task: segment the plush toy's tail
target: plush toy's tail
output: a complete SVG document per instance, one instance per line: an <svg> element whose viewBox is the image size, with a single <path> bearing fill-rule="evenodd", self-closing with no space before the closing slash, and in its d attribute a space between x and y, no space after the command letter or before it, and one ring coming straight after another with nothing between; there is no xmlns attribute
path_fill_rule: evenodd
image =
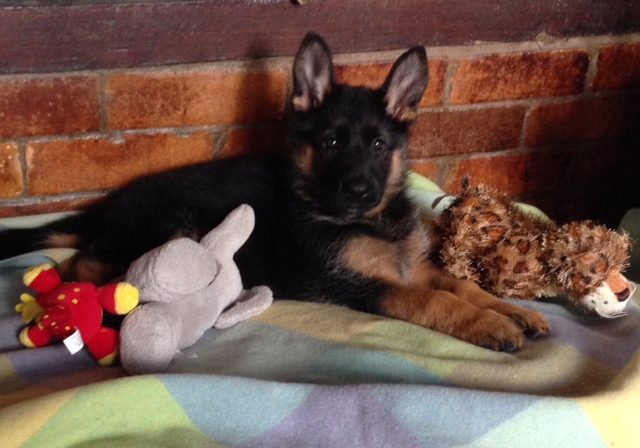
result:
<svg viewBox="0 0 640 448"><path fill-rule="evenodd" d="M73 215L40 227L30 228L23 228L9 229L0 231L0 259L4 259L25 253L46 248L64 247L79 248L82 244L86 220L85 214Z"/></svg>

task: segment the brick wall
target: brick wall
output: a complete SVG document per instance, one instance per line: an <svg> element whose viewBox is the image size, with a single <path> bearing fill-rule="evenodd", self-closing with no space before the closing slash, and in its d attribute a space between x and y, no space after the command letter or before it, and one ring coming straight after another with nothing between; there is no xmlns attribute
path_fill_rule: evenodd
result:
<svg viewBox="0 0 640 448"><path fill-rule="evenodd" d="M575 38L565 40L430 48L430 83L411 137L412 167L454 193L468 174L474 183L488 183L507 193L539 205L560 220L590 216L613 224L625 209L640 203L640 190L634 183L633 169L640 166L640 35ZM270 59L136 69L0 76L0 217L75 208L101 197L105 192L144 174L250 151L278 151L283 147L284 134L282 122L291 58ZM356 84L379 86L398 52L336 55L337 73L340 80Z"/></svg>

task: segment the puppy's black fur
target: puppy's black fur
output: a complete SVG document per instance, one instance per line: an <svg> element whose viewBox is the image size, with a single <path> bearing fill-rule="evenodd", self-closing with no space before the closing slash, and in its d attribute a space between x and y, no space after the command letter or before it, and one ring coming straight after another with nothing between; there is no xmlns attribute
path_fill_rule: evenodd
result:
<svg viewBox="0 0 640 448"><path fill-rule="evenodd" d="M102 282L125 272L129 263L147 251L177 236L200 237L214 227L235 207L245 202L255 209L256 221L255 231L236 256L245 286L268 284L277 298L334 302L356 309L399 317L498 349L518 348L517 330L495 343L472 338L465 333L439 324L437 316L430 320L420 317L431 312L414 297L415 318L406 306L399 312L395 303L402 300L405 284L433 287L421 266L426 262L428 245L416 212L405 191L408 129L427 83L427 55L422 47L411 48L396 61L382 87L376 90L342 85L335 82L331 55L323 39L311 33L303 41L294 62L288 154L271 159L239 158L217 161L144 178L121 189L83 213L38 229L6 231L0 234L0 257L5 257L40 247L73 241L80 251L67 269L70 278Z"/></svg>
<svg viewBox="0 0 640 448"><path fill-rule="evenodd" d="M376 295L379 285L344 270L337 261L343 242L354 234L365 233L391 240L400 239L417 224L413 207L403 191L399 191L385 209L368 218L364 215L382 200L391 167L393 150L406 154L408 122L395 119L386 112L385 94L389 84L380 90L349 87L335 83L330 53L324 41L316 34L309 34L302 43L294 67L295 89L290 123L289 154L279 158L261 159L243 157L212 162L143 178L117 191L102 202L81 214L36 230L10 231L0 234L0 256L5 257L51 244L53 235L74 234L80 251L76 263L88 260L106 264L108 278L123 273L130 262L145 252L177 236L199 237L215 226L234 208L242 203L250 204L257 214L254 234L236 256L246 286L268 283L279 298L334 301L363 309ZM398 109L415 107L426 85L426 55L423 48L417 46L402 56L402 82L411 77L413 91L395 93L402 96L395 104ZM306 150L311 151L308 172L298 163ZM83 271L70 277L84 276ZM399 101L412 102L403 106Z"/></svg>

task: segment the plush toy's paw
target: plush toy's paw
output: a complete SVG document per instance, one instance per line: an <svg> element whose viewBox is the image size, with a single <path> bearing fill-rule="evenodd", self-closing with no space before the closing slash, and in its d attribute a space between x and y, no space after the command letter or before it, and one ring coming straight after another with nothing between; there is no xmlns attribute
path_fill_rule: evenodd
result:
<svg viewBox="0 0 640 448"><path fill-rule="evenodd" d="M20 333L19 336L19 340L21 344L25 347L30 348L35 348L35 344L33 343L29 337L29 327L25 327Z"/></svg>
<svg viewBox="0 0 640 448"><path fill-rule="evenodd" d="M37 303L35 298L29 294L23 293L20 297L21 302L14 307L16 311L21 314L24 323L29 323L34 320L39 321L45 310Z"/></svg>
<svg viewBox="0 0 640 448"><path fill-rule="evenodd" d="M103 367L109 366L114 364L118 354L118 350L114 350L112 353L99 359L97 359L98 364Z"/></svg>
<svg viewBox="0 0 640 448"><path fill-rule="evenodd" d="M107 366L113 364L118 354L118 348L119 332L111 328L101 327L91 340L88 341L84 341L89 351L101 366Z"/></svg>
<svg viewBox="0 0 640 448"><path fill-rule="evenodd" d="M40 323L27 327L26 327L20 332L18 337L20 342L23 346L28 348L41 347L48 345L51 341L52 335L48 328Z"/></svg>
<svg viewBox="0 0 640 448"><path fill-rule="evenodd" d="M62 282L59 275L55 268L50 264L41 264L28 269L23 276L23 283L27 286L41 293L44 293L52 290Z"/></svg>
<svg viewBox="0 0 640 448"><path fill-rule="evenodd" d="M118 315L127 314L137 306L139 302L139 290L134 286L129 283L121 282L116 287L114 295L115 309Z"/></svg>
<svg viewBox="0 0 640 448"><path fill-rule="evenodd" d="M25 285L29 287L42 272L52 269L54 267L50 264L41 264L31 268L27 270L23 276L23 281Z"/></svg>

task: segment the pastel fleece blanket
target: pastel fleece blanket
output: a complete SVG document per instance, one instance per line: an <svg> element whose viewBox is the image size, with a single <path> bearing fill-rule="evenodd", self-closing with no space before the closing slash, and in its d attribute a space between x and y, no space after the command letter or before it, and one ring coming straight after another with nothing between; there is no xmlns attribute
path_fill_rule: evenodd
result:
<svg viewBox="0 0 640 448"><path fill-rule="evenodd" d="M23 323L13 308L23 290L20 279L25 268L61 255L46 251L17 257L0 263L0 447L51 447L227 447L534 447L539 448L640 447L640 306L630 303L627 317L611 320L587 316L556 303L525 303L545 313L553 327L549 338L529 342L516 354L497 353L403 322L328 305L280 301L260 315L226 330L210 329L194 346L178 354L166 374L129 377L118 366L100 368L84 349L73 356L60 344L38 349L21 349L16 336Z"/></svg>

